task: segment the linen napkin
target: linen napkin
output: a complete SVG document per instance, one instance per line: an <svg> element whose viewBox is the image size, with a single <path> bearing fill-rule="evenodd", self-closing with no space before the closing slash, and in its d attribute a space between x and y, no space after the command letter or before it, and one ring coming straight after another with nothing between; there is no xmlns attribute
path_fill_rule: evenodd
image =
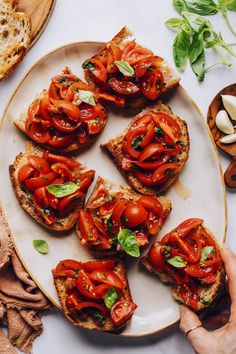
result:
<svg viewBox="0 0 236 354"><path fill-rule="evenodd" d="M6 221L2 211L0 209L0 327L5 327L9 330L6 337L4 331L0 328L0 354L12 354L17 352L14 346L26 353L31 353L33 340L42 333L43 327L41 319L41 311L49 309L49 302L38 288L22 265L14 250L10 237L10 232Z"/></svg>

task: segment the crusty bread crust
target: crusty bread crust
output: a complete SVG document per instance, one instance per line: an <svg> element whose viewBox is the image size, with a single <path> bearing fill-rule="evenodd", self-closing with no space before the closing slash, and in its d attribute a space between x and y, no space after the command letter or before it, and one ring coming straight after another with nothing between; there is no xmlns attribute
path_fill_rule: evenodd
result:
<svg viewBox="0 0 236 354"><path fill-rule="evenodd" d="M178 86L180 79L174 71L170 67L168 63L164 60L159 64L159 68L163 75L164 81L164 85L162 93L166 92L177 86ZM124 48L127 39L133 35L131 31L125 26L114 36L110 42L120 47L121 49ZM136 110L140 110L146 106L149 102L144 95L133 98L131 97L127 97L126 102L126 108L130 108ZM93 79L93 75L89 69L85 68L84 71L84 76L89 85L95 89L95 90L100 91ZM91 58L100 59L106 57L106 51L107 53L106 44Z"/></svg>
<svg viewBox="0 0 236 354"><path fill-rule="evenodd" d="M216 273L217 279L213 284L207 285L203 285L199 283L198 287L199 291L199 301L198 303L196 308L191 308L196 312L200 312L205 310L214 306L219 298L222 294L225 288L225 270L222 264L222 268L218 269ZM149 272L153 272L158 275L159 278L162 282L171 287L171 292L174 299L179 302L191 307L190 304L184 302L181 296L181 286L174 284L171 278L168 273L164 272L158 272L154 270L149 261L148 254L141 261L142 263ZM214 236L206 227L202 226L207 232L211 236L215 243L217 248L219 249L219 246ZM202 303L200 300L202 299L204 299Z"/></svg>
<svg viewBox="0 0 236 354"><path fill-rule="evenodd" d="M122 173L125 177L130 185L138 192L142 194L149 195L159 195L168 189L173 183L179 175L187 160L189 155L189 151L190 143L188 131L186 122L181 119L173 114L170 108L163 104L157 104L149 108L144 109L139 115L138 114L122 134L110 140L106 143L101 145L104 150L108 152L118 168ZM123 170L122 165L123 152L122 147L124 137L135 120L140 117L147 113L154 113L156 112L161 112L166 113L172 117L179 125L181 129L182 135L182 140L184 143L182 153L178 155L178 159L181 166L180 171L172 176L170 176L166 182L160 186L154 187L145 186L138 180L133 172L127 172Z"/></svg>
<svg viewBox="0 0 236 354"><path fill-rule="evenodd" d="M0 46L1 50L0 61L0 81L7 77L13 70L17 65L23 58L30 44L31 36L31 26L29 17L24 13L16 10L15 1L7 0L2 0L0 6L0 17L1 23Z"/></svg>
<svg viewBox="0 0 236 354"><path fill-rule="evenodd" d="M115 331L125 326L126 324L119 327L114 325L110 317L106 318L104 326L100 326L94 322L92 318L88 317L89 318L83 321L76 317L71 314L67 309L65 303L66 298L65 277L54 277L54 270L52 272L54 279L54 284L56 288L59 300L62 307L64 313L69 322L71 322L74 326L84 328L91 330L108 331ZM132 298L124 265L120 259L116 259L116 266L114 271L127 285L123 290L123 296L125 300L132 301Z"/></svg>
<svg viewBox="0 0 236 354"><path fill-rule="evenodd" d="M76 223L78 218L79 210L84 207L85 199L85 195L82 197L74 211L65 218L61 218L51 225L46 224L44 220L40 216L37 212L35 207L28 193L22 189L19 183L18 178L18 173L20 168L28 162L27 158L27 154L33 154L38 156L42 156L43 150L30 142L28 142L26 146L26 154L21 153L17 155L15 160L13 164L9 166L9 170L12 183L14 191L19 202L21 206L34 220L42 225L48 229L55 231L62 232L70 230ZM76 172L75 170L75 176L85 171L85 167L81 166Z"/></svg>
<svg viewBox="0 0 236 354"><path fill-rule="evenodd" d="M94 194L99 187L99 186L103 185L109 192L122 192L125 198L126 198L133 202L137 201L140 197L140 194L137 194L131 187L118 184L112 182L99 176L97 180L96 184L86 204L87 206L89 203L90 199L92 199ZM161 203L163 207L163 224L170 213L172 209L171 203L167 198L163 197L159 197L158 199ZM96 251L96 249L92 248L89 249L95 254L99 256L101 256L117 254L119 252L115 249L106 251ZM80 240L82 239L79 227L79 222L77 225L76 231L78 236Z"/></svg>

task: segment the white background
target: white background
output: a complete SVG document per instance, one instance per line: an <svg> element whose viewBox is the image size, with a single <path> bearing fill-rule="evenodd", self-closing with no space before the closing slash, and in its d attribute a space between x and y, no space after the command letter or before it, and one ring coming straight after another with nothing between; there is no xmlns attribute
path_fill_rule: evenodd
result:
<svg viewBox="0 0 236 354"><path fill-rule="evenodd" d="M124 25L128 26L135 34L138 41L165 58L173 65L172 53L171 48L174 34L164 26L164 22L171 17L178 17L172 6L172 0L82 0L58 0L51 19L45 31L37 43L30 51L14 73L6 80L0 83L0 114L2 114L4 107L17 84L32 65L43 55L55 48L64 44L76 41L108 41ZM91 354L110 353L114 354L119 353L150 353L187 354L192 353L191 348L177 327L168 330L159 334L142 338L123 338L109 334L93 333L88 331L75 329L66 322L61 314L56 311L54 311L43 317L44 327L44 333L34 342L33 354L46 354L53 353L62 354L87 353ZM220 68L208 73L204 82L199 84L189 68L181 76L183 85L199 105L204 115L206 116L208 106L217 92L224 87L235 82L236 74L236 61L233 59L234 65L231 69L225 68ZM236 224L235 209L236 205L234 193L227 190L229 214L227 241L236 252ZM224 37L230 42L236 42L236 38L231 35L223 19L219 14L211 18L217 31L221 31ZM229 161L228 156L221 156L224 171L228 165ZM236 14L231 13L231 21L236 29ZM215 58L209 53L209 66Z"/></svg>

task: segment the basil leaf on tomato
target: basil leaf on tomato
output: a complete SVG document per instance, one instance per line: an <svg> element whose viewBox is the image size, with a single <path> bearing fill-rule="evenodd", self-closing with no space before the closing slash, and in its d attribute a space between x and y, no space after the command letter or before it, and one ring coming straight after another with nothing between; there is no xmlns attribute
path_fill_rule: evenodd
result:
<svg viewBox="0 0 236 354"><path fill-rule="evenodd" d="M105 297L104 301L107 308L109 309L113 306L116 301L118 297L118 295L114 288L112 287L110 287L107 292L105 296Z"/></svg>
<svg viewBox="0 0 236 354"><path fill-rule="evenodd" d="M117 237L118 241L126 253L134 257L139 257L140 255L140 250L138 244L137 239L135 235L131 230L127 229L120 229L119 233Z"/></svg>
<svg viewBox="0 0 236 354"><path fill-rule="evenodd" d="M127 61L117 61L113 62L115 63L121 73L125 76L133 76L134 74L134 70Z"/></svg>
<svg viewBox="0 0 236 354"><path fill-rule="evenodd" d="M214 249L215 248L211 246L207 246L203 248L201 254L201 260L204 261L208 259L209 255L213 253Z"/></svg>
<svg viewBox="0 0 236 354"><path fill-rule="evenodd" d="M187 264L187 262L180 256L175 256L175 257L168 259L167 262L173 266L177 268L184 268Z"/></svg>
<svg viewBox="0 0 236 354"><path fill-rule="evenodd" d="M77 93L78 91L78 96L81 101L93 106L97 105L96 104L95 102L93 93L89 91L83 90L78 90Z"/></svg>
<svg viewBox="0 0 236 354"><path fill-rule="evenodd" d="M44 240L39 239L37 240L33 240L33 245L36 250L40 253L43 254L47 254L49 250L49 248L47 242Z"/></svg>
<svg viewBox="0 0 236 354"><path fill-rule="evenodd" d="M58 198L61 198L69 195L75 193L73 192L77 191L78 187L74 182L65 182L67 183L59 184L52 184L45 187L49 193L53 195Z"/></svg>

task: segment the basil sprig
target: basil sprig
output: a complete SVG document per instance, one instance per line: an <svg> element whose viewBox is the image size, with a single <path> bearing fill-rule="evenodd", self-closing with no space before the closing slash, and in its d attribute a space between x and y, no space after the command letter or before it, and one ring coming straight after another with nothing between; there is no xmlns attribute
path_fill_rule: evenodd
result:
<svg viewBox="0 0 236 354"><path fill-rule="evenodd" d="M47 242L44 240L39 239L37 240L33 240L33 245L36 250L40 253L43 254L47 254L49 250L49 248Z"/></svg>
<svg viewBox="0 0 236 354"><path fill-rule="evenodd" d="M110 287L107 292L105 296L105 297L104 301L107 308L109 309L113 306L116 301L118 297L118 295L114 288L112 287Z"/></svg>
<svg viewBox="0 0 236 354"><path fill-rule="evenodd" d="M117 61L113 62L115 63L121 73L125 76L133 76L134 74L134 70L127 61Z"/></svg>
<svg viewBox="0 0 236 354"><path fill-rule="evenodd" d="M53 184L46 186L47 191L51 194L58 198L61 198L69 195L74 193L78 188L78 186L73 182L65 182L67 183L59 184Z"/></svg>
<svg viewBox="0 0 236 354"><path fill-rule="evenodd" d="M131 256L135 257L139 257L140 255L140 250L138 244L137 239L135 235L131 230L127 229L120 229L119 233L117 237L118 241L126 253Z"/></svg>
<svg viewBox="0 0 236 354"><path fill-rule="evenodd" d="M211 246L207 246L203 248L201 254L201 260L204 261L208 259L209 255L213 253L214 249L215 248Z"/></svg>
<svg viewBox="0 0 236 354"><path fill-rule="evenodd" d="M187 264L187 262L180 256L176 256L174 257L173 257L167 260L168 263L177 268L184 268Z"/></svg>

